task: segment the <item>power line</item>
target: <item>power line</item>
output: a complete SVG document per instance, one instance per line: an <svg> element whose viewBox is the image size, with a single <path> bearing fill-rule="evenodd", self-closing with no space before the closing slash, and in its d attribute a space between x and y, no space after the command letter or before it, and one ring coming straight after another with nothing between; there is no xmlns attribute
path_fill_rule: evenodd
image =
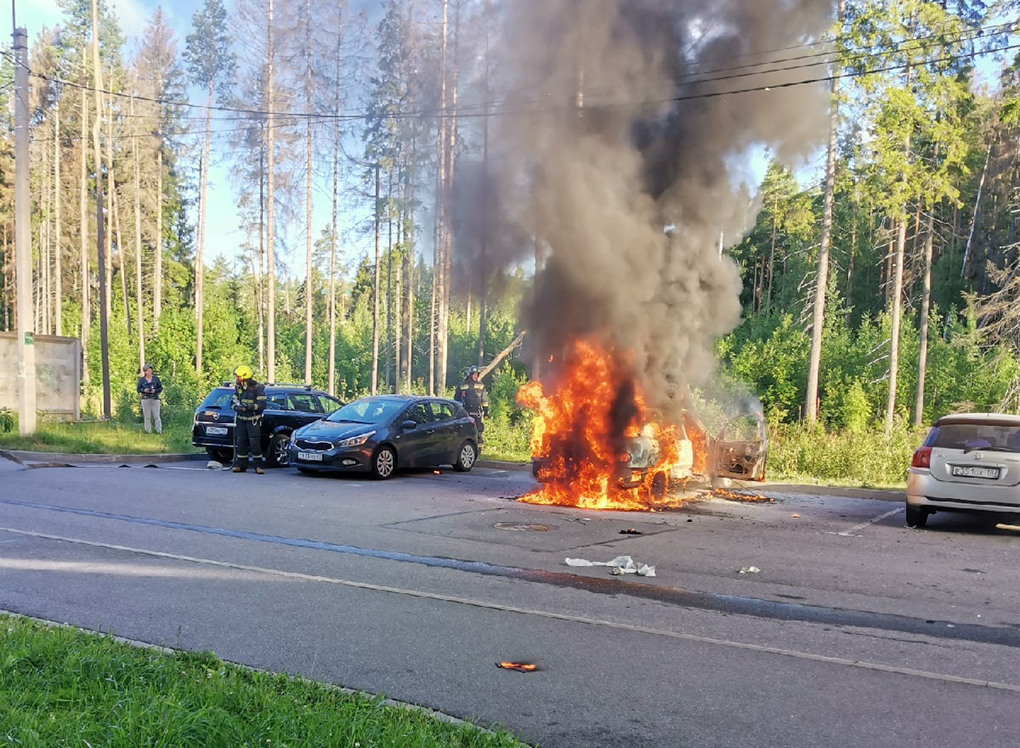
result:
<svg viewBox="0 0 1020 748"><path fill-rule="evenodd" d="M1014 24L1004 23L965 30L957 34L917 37L900 42L892 49L868 55L863 50L871 49L878 45L854 50L849 57L838 51L829 51L780 59L768 62L750 64L680 76L675 82L680 85L687 78L695 78L729 70L741 70L756 66L767 67L781 63L806 59L819 58L816 62L779 68L766 69L687 81L688 85L717 82L813 67L838 61L863 59L870 56L887 57L907 50L907 45L935 38L940 45L953 38L959 42L975 39L986 31L1008 28ZM256 117L270 116L268 110L248 109L222 105L195 104L187 101L178 101L102 89L30 70L30 75L39 79L120 98L164 105L238 114ZM293 118L298 120L311 119L353 121L368 119L375 115L367 112L345 113L275 112L271 116ZM456 108L410 111L382 116L383 119L397 118L454 116L460 113L470 117L469 111L485 108L485 104L461 105ZM999 49L965 54L959 57L1003 50ZM730 58L716 58L717 60L740 59L744 56L734 56ZM817 42L812 45L799 45L805 47L832 43L828 42ZM921 50L925 45L918 44L912 49ZM759 52L747 56L769 54L772 52ZM705 96L715 96L720 94L712 93ZM482 116L490 116L488 110ZM746 91L742 90L731 93L742 93ZM217 118L228 122L228 118ZM590 92L602 89L592 88ZM134 115L142 118L147 115Z"/></svg>

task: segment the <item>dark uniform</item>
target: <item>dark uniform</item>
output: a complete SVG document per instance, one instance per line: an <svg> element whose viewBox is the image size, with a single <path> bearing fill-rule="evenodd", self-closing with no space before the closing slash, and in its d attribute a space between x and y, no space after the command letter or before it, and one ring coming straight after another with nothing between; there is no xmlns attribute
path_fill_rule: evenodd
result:
<svg viewBox="0 0 1020 748"><path fill-rule="evenodd" d="M487 418L489 414L488 396L484 386L478 379L479 369L472 367L464 381L460 384L455 394L454 398L463 405L468 414L474 418L477 430L479 446L481 445L484 428L483 417Z"/></svg>
<svg viewBox="0 0 1020 748"><path fill-rule="evenodd" d="M249 448L254 459L257 473L262 471L261 418L266 405L265 386L253 379L248 379L242 383L235 384L235 391L232 401L232 408L235 412L234 445L234 470L241 473L247 469Z"/></svg>

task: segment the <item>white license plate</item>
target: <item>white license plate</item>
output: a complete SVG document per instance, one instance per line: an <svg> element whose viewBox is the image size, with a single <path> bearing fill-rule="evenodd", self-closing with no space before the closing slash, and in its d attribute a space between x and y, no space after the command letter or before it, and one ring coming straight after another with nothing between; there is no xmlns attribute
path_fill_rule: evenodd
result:
<svg viewBox="0 0 1020 748"><path fill-rule="evenodd" d="M206 433L210 435L226 435L228 431L227 427L213 426L206 426Z"/></svg>
<svg viewBox="0 0 1020 748"><path fill-rule="evenodd" d="M1000 474L1000 468L952 465L951 468L951 475L959 477L968 477L988 479L998 479Z"/></svg>
<svg viewBox="0 0 1020 748"><path fill-rule="evenodd" d="M306 461L316 461L321 462L323 458L322 454L310 452L298 452L298 459Z"/></svg>

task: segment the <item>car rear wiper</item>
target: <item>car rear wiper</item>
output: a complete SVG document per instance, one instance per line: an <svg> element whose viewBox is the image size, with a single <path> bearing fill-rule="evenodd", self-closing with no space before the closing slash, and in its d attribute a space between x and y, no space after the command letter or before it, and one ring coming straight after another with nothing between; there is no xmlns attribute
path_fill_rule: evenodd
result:
<svg viewBox="0 0 1020 748"><path fill-rule="evenodd" d="M1013 448L1006 446L989 446L985 447L976 447L968 448L963 451L963 454L968 454L977 451L992 451L1012 453L1017 452Z"/></svg>

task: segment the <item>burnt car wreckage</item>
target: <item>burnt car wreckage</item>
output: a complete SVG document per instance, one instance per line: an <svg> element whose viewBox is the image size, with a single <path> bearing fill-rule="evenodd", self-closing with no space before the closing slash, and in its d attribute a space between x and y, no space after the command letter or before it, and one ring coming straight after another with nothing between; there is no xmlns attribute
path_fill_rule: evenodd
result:
<svg viewBox="0 0 1020 748"><path fill-rule="evenodd" d="M762 413L741 414L728 420L717 435L712 435L701 421L686 409L674 430L676 442L672 450L662 443L656 429L647 424L635 435L626 437L614 478L618 487L627 491L645 485L651 472L650 490L653 498L662 498L672 490L714 485L725 480L760 482L764 480L767 451L767 429ZM545 457L532 457L532 475L541 483L547 477L543 468L546 462ZM747 435L747 420L753 420L754 438L736 438ZM669 451L675 456L671 461L663 458Z"/></svg>

